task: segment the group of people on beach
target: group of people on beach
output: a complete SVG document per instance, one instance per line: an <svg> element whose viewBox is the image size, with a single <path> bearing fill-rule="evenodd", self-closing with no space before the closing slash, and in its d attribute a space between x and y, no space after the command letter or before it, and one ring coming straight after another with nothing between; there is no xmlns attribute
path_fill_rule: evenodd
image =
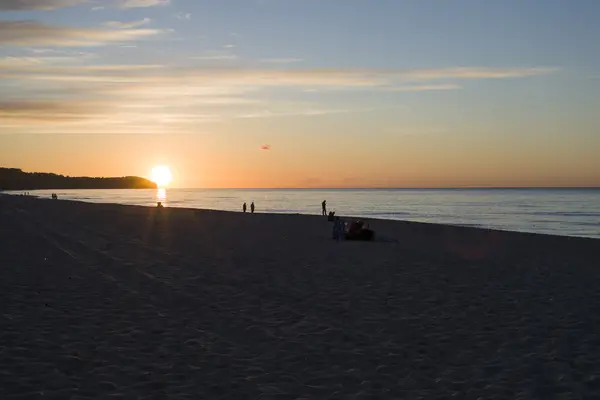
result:
<svg viewBox="0 0 600 400"><path fill-rule="evenodd" d="M323 200L322 205L322 215L326 216L327 215L326 200ZM251 213L254 213L255 209L255 205L253 200L250 205L250 209ZM245 201L242 206L242 210L245 214L247 211L247 204Z"/></svg>
<svg viewBox="0 0 600 400"><path fill-rule="evenodd" d="M58 195L55 193L53 193L52 192L51 197L53 200L57 200L58 199Z"/></svg>
<svg viewBox="0 0 600 400"><path fill-rule="evenodd" d="M370 241L374 240L375 232L368 227L362 220L356 220L349 223L349 224L344 221L338 216L336 216L334 211L327 212L327 205L326 200L323 200L322 204L322 215L327 216L329 222L333 222L332 235L332 239L339 241L344 240L349 240Z"/></svg>
<svg viewBox="0 0 600 400"><path fill-rule="evenodd" d="M255 205L253 201L252 200L250 207L251 213L254 213L255 209ZM245 214L247 210L247 206L246 202L244 202L242 208L242 209Z"/></svg>
<svg viewBox="0 0 600 400"><path fill-rule="evenodd" d="M338 241L343 240L353 240L370 241L374 239L374 232L361 220L353 221L349 224L342 220L339 216L335 216L335 212L331 210L328 214L327 207L327 201L323 200L321 204L322 211L322 215L328 217L328 222L333 222L332 237L333 239ZM253 200L250 205L250 212L255 213L255 205ZM242 209L243 213L247 213L247 203L243 202Z"/></svg>

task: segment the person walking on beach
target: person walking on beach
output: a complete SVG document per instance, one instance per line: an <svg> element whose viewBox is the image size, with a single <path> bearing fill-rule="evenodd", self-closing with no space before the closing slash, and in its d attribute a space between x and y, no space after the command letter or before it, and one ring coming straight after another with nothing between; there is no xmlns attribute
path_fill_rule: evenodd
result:
<svg viewBox="0 0 600 400"><path fill-rule="evenodd" d="M326 200L323 200L322 205L322 215L325 216L327 215Z"/></svg>
<svg viewBox="0 0 600 400"><path fill-rule="evenodd" d="M252 213L254 213L255 209L255 206L253 201L250 206L251 212Z"/></svg>
<svg viewBox="0 0 600 400"><path fill-rule="evenodd" d="M243 204L243 211L245 214L247 210L247 206L245 201Z"/></svg>

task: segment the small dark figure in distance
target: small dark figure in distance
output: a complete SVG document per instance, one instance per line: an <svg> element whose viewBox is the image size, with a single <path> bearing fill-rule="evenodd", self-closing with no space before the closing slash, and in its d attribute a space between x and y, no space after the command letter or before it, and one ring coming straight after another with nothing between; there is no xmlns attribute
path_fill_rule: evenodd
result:
<svg viewBox="0 0 600 400"><path fill-rule="evenodd" d="M251 212L252 213L254 213L255 209L255 206L253 201L250 206Z"/></svg>
<svg viewBox="0 0 600 400"><path fill-rule="evenodd" d="M246 202L244 202L242 208L244 213L246 213L247 210L247 206Z"/></svg>
<svg viewBox="0 0 600 400"><path fill-rule="evenodd" d="M330 211L328 215L328 221L331 222L335 221L335 213L334 211Z"/></svg>
<svg viewBox="0 0 600 400"><path fill-rule="evenodd" d="M322 205L322 215L325 216L327 215L326 200L323 200Z"/></svg>
<svg viewBox="0 0 600 400"><path fill-rule="evenodd" d="M163 206L162 202L157 202L157 207L159 208L163 208Z"/></svg>

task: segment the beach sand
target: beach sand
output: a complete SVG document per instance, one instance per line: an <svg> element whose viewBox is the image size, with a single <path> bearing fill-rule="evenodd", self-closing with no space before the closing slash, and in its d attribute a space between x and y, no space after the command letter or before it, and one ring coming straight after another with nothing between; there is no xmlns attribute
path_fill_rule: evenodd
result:
<svg viewBox="0 0 600 400"><path fill-rule="evenodd" d="M80 203L0 195L0 398L101 399L105 398L242 399L421 399L600 399L600 240L514 233L416 223L370 220L381 242L336 242L331 239L331 226L324 217L241 213Z"/></svg>

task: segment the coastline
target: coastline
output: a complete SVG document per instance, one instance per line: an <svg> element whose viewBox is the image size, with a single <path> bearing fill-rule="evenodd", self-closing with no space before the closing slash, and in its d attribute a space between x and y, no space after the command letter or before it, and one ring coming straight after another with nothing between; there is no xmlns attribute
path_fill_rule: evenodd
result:
<svg viewBox="0 0 600 400"><path fill-rule="evenodd" d="M250 190L246 191L226 190L176 190L171 191L97 190L57 191L61 200L76 200L94 203L108 203L153 206L160 200L168 208L218 209L238 212L245 201L256 200L259 212L281 213L320 214L320 204L323 199L329 199L330 210L348 216L446 224L456 226L469 226L506 231L527 232L566 236L600 238L600 232L597 228L600 223L600 191L589 190L543 191L535 190L514 192L508 191L388 191L307 191L301 190L289 191ZM33 196L50 197L50 191L31 192Z"/></svg>
<svg viewBox="0 0 600 400"><path fill-rule="evenodd" d="M0 363L12 367L0 376L0 394L7 398L43 390L47 395L64 398L74 395L92 398L119 395L129 398L160 396L199 398L373 398L448 398L545 398L575 392L592 398L600 394L596 321L600 308L599 284L600 240L422 223L367 219L379 237L393 240L370 242L336 242L331 239L331 225L323 216L287 214L245 214L225 211L134 206L0 195L0 256L0 302L2 323Z"/></svg>
<svg viewBox="0 0 600 400"><path fill-rule="evenodd" d="M528 232L505 229L489 228L473 225L450 224L392 219L388 219L364 216L342 215L340 213L339 217L347 221L360 220L371 222L384 227L384 231L392 231L392 236L402 234L402 230L398 231L398 228L402 225L412 226L418 232L435 235L441 231L438 229L453 229L466 230L474 234L477 232L531 236L535 237L539 236L559 239L566 238L600 241L600 238L581 236L573 236L534 232ZM146 209L154 209L155 205L148 205L126 204L107 202L92 202L74 199L60 199L61 202L66 202L82 204L103 205L109 205L121 207L140 207ZM174 207L165 207L165 210L184 210L188 212L217 212L236 215L243 213L236 211L214 209L183 207L176 206ZM255 215L289 216L314 218L321 221L324 217L315 213L311 214L306 213L266 212L259 211ZM24 196L33 200L52 201L51 199L34 196ZM22 197L17 193L3 193L0 189L0 196L11 196ZM534 190L538 188L530 188Z"/></svg>

